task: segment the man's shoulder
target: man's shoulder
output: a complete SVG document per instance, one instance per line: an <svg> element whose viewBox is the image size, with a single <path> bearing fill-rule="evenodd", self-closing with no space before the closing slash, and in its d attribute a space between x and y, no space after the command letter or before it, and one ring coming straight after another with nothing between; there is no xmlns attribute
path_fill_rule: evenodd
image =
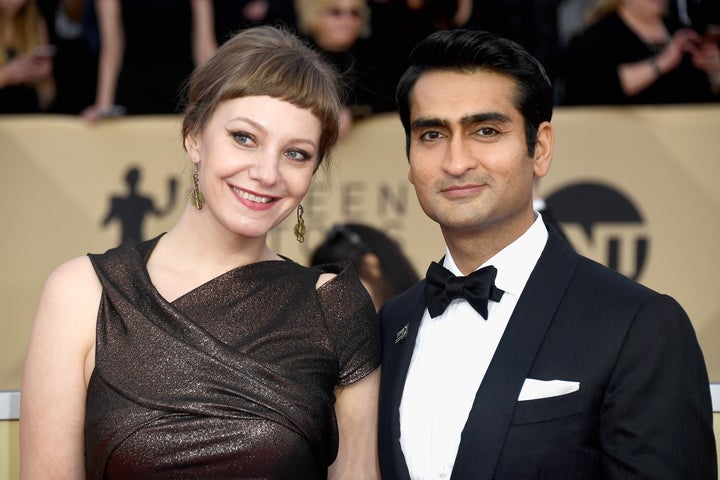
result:
<svg viewBox="0 0 720 480"><path fill-rule="evenodd" d="M596 261L580 255L568 287L568 297L589 305L594 305L606 312L636 312L655 308L666 309L668 314L682 309L675 298L645 285L639 280L632 279Z"/></svg>
<svg viewBox="0 0 720 480"><path fill-rule="evenodd" d="M418 305L421 301L424 305L424 296L426 281L422 279L414 285L396 296L388 300L382 307L381 311L391 311L412 309Z"/></svg>
<svg viewBox="0 0 720 480"><path fill-rule="evenodd" d="M566 272L567 292L571 292L571 298L588 297L603 301L616 302L643 303L662 294L643 284L641 279L633 279L609 267L574 250L566 240L560 238L558 234L551 232L550 239L538 265L545 273L537 277L547 281L552 278L557 280L557 272L562 271Z"/></svg>
<svg viewBox="0 0 720 480"><path fill-rule="evenodd" d="M412 317L421 315L425 307L425 280L423 279L413 286L384 303L379 310L378 314L383 332L397 323L408 323Z"/></svg>
<svg viewBox="0 0 720 480"><path fill-rule="evenodd" d="M633 279L597 261L579 254L576 271L580 275L584 275L604 284L621 288L635 290L640 294L656 294L658 293L640 282L639 279Z"/></svg>

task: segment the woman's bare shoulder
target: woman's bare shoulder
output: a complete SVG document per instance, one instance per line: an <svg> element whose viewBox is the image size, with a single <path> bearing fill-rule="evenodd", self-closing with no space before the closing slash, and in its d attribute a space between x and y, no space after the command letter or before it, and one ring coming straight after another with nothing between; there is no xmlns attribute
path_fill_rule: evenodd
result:
<svg viewBox="0 0 720 480"><path fill-rule="evenodd" d="M45 314L59 320L66 320L86 318L94 322L97 312L102 288L88 256L81 256L66 261L55 268L49 275L46 281L41 295L38 313L41 318Z"/></svg>

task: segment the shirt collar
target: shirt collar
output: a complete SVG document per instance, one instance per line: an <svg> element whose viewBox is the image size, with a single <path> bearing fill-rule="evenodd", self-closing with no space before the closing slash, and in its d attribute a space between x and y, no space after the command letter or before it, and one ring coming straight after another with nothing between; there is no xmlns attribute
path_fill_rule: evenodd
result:
<svg viewBox="0 0 720 480"><path fill-rule="evenodd" d="M498 271L495 283L498 288L513 295L520 295L547 242L548 232L540 213L535 212L536 218L532 225L519 237L481 265L478 269L490 265L495 266ZM457 276L463 275L455 263L447 246L443 266Z"/></svg>

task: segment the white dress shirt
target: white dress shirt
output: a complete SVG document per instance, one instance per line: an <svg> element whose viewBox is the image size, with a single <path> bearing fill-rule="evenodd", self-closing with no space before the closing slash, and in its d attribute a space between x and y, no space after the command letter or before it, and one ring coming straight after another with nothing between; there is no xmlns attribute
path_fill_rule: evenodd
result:
<svg viewBox="0 0 720 480"><path fill-rule="evenodd" d="M431 319L426 309L420 326L403 392L400 408L401 445L412 480L448 479L452 471L462 432L476 394L520 295L547 241L548 233L540 214L536 214L536 220L524 234L478 268L493 264L498 270L495 285L505 292L499 302L488 301L488 320L483 319L464 298L453 300L443 314ZM443 266L458 276L462 276L448 249Z"/></svg>

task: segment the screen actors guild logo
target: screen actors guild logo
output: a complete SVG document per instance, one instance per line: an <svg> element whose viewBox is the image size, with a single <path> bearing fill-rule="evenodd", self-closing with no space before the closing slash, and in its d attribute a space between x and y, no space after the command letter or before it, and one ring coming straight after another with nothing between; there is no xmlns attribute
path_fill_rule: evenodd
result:
<svg viewBox="0 0 720 480"><path fill-rule="evenodd" d="M133 166L126 171L125 180L127 192L121 195L115 195L110 198L110 204L106 215L102 221L102 226L106 227L111 221L118 221L121 226L121 242L128 240L139 242L146 239L144 235L143 226L145 218L149 215L154 215L160 217L164 216L171 212L176 203L177 179L171 177L168 181L168 198L165 208L159 208L152 197L141 194L138 186L142 176L141 169Z"/></svg>

